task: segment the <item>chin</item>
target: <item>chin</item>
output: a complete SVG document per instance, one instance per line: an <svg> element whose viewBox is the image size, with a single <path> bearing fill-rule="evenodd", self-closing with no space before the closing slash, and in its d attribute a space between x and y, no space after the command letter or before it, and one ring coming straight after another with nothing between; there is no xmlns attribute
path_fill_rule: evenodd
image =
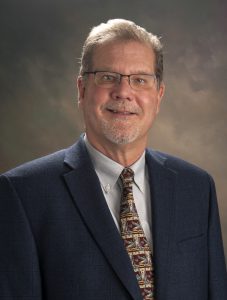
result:
<svg viewBox="0 0 227 300"><path fill-rule="evenodd" d="M141 131L141 130L140 126L133 126L133 125L126 122L120 122L110 123L103 120L101 127L102 132L106 139L113 143L113 144L122 145L128 144L133 142L140 137Z"/></svg>
<svg viewBox="0 0 227 300"><path fill-rule="evenodd" d="M127 131L127 133L117 132L110 132L105 131L104 134L106 138L107 139L111 142L118 145L123 145L128 144L133 142L139 137L138 130L135 130L129 134Z"/></svg>

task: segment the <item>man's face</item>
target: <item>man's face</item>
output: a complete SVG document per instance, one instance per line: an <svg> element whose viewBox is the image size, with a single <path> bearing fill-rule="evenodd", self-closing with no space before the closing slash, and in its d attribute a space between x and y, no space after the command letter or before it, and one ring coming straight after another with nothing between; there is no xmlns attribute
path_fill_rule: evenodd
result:
<svg viewBox="0 0 227 300"><path fill-rule="evenodd" d="M159 109L164 90L163 83L158 90L156 80L151 89L143 90L133 90L129 84L127 77L123 77L120 83L111 88L104 88L96 85L94 81L94 74L89 74L85 80L78 78L79 100L79 106L83 112L86 129L86 133L90 142L98 149L112 146L130 144L134 146L146 147L149 129L150 129ZM116 72L122 74L155 74L155 57L152 49L145 45L134 41L128 42L114 42L106 44L97 48L93 56L93 67L91 71L105 71Z"/></svg>

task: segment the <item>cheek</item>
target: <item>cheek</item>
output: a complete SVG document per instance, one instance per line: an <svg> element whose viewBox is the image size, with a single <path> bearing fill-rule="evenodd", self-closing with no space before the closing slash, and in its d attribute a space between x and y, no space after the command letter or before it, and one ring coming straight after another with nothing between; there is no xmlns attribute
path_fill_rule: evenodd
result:
<svg viewBox="0 0 227 300"><path fill-rule="evenodd" d="M144 113L148 115L152 115L152 116L156 114L158 107L158 101L157 97L153 97L155 96L151 97L144 98L142 103L143 107Z"/></svg>
<svg viewBox="0 0 227 300"><path fill-rule="evenodd" d="M151 99L151 97L150 97L143 106L144 122L149 126L151 126L158 113L159 110L158 103L157 99Z"/></svg>
<svg viewBox="0 0 227 300"><path fill-rule="evenodd" d="M84 114L84 115L87 119L87 120L91 119L95 119L100 113L100 104L97 98L95 97L86 97L83 102L82 106L82 110Z"/></svg>
<svg viewBox="0 0 227 300"><path fill-rule="evenodd" d="M89 103L88 103L90 110L94 111L97 114L102 114L103 112L103 108L109 100L108 92L107 94L104 89L104 90L100 91L98 91L89 98Z"/></svg>

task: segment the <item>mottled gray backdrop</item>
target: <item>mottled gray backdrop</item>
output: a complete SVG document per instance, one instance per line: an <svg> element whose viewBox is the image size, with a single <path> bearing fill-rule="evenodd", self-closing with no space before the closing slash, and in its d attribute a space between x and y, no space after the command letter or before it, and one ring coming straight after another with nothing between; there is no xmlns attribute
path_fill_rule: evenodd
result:
<svg viewBox="0 0 227 300"><path fill-rule="evenodd" d="M82 44L91 27L110 18L123 18L130 19L162 37L165 48L165 80L167 89L160 114L150 134L150 146L180 157L198 165L212 174L216 182L225 248L227 254L227 108L226 90L227 82L227 6L225 0L157 0L153 1L137 0L60 0L0 0L0 140L0 171L2 172L24 162L49 153L73 143L83 130L82 120L78 113L75 81Z"/></svg>

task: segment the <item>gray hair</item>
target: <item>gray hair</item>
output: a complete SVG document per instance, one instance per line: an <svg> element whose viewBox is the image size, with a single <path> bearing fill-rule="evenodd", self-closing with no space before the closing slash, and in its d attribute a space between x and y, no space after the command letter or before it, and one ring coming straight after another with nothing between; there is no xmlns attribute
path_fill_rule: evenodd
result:
<svg viewBox="0 0 227 300"><path fill-rule="evenodd" d="M81 60L81 64L79 72L79 75L83 76L86 71L90 71L92 68L92 60L95 49L99 46L112 41L136 41L148 45L154 51L155 57L155 72L157 80L159 86L163 79L163 56L162 45L159 38L155 35L149 32L145 29L135 24L134 22L122 19L112 19L106 23L102 23L95 27L93 27L85 41L82 52Z"/></svg>

